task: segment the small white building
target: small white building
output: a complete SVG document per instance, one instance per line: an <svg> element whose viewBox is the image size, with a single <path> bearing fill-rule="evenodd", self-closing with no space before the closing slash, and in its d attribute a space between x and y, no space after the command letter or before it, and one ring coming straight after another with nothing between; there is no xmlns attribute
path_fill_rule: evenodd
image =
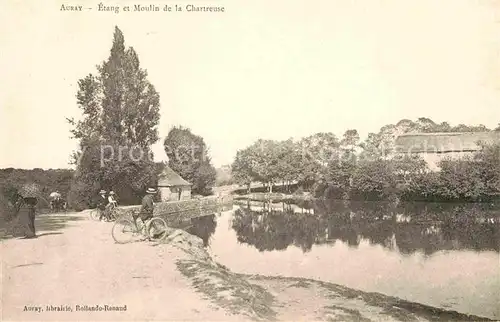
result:
<svg viewBox="0 0 500 322"><path fill-rule="evenodd" d="M191 188L192 184L183 179L179 174L174 171L169 167L165 165L164 169L160 174L158 178L158 187L161 197L162 202L174 201L191 199Z"/></svg>
<svg viewBox="0 0 500 322"><path fill-rule="evenodd" d="M439 163L443 160L455 160L472 156L477 152L481 150L480 142L491 144L500 142L500 132L460 132L438 133L409 133L398 136L395 142L395 149L396 155L420 156L427 164L431 171L439 171Z"/></svg>

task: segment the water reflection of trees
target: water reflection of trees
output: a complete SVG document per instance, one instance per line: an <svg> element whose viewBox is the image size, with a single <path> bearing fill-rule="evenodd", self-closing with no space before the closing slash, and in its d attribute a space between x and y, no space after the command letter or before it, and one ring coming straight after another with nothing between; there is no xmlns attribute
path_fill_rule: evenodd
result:
<svg viewBox="0 0 500 322"><path fill-rule="evenodd" d="M214 234L217 224L216 220L215 215L208 215L191 219L191 226L187 230L189 233L199 237L203 240L204 246L208 246L210 241L210 237Z"/></svg>
<svg viewBox="0 0 500 322"><path fill-rule="evenodd" d="M499 211L488 205L471 205L412 203L399 205L377 202L352 203L339 201L293 205L285 203L275 204L265 203L242 206L233 215L232 227L236 231L239 242L252 245L261 251L283 250L292 245L299 247L305 252L310 250L313 244L335 243L338 239L352 247L357 247L362 240L407 254L419 251L429 254L443 250L456 250L460 249L500 251Z"/></svg>

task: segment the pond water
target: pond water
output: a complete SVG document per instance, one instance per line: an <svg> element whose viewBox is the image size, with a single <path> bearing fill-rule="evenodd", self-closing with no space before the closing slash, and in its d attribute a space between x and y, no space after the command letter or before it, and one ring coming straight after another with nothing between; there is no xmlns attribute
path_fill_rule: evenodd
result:
<svg viewBox="0 0 500 322"><path fill-rule="evenodd" d="M407 300L456 311L500 320L500 210L487 205L437 204L416 203L394 206L387 203L349 203L338 201L325 202L303 202L299 204L246 202L226 212L193 220L191 232L203 238L205 243L218 262L239 273L301 277L326 281L369 292L377 292Z"/></svg>

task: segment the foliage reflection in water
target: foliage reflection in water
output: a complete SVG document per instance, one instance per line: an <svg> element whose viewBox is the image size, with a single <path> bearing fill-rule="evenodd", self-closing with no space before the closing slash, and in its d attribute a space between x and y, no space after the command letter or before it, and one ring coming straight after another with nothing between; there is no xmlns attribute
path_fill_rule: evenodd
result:
<svg viewBox="0 0 500 322"><path fill-rule="evenodd" d="M336 201L285 203L246 201L230 211L193 220L190 231L202 238L218 261L236 272L242 273L301 277L327 281L370 292L378 292L416 302L491 318L500 318L499 298L500 278L498 269L500 246L500 212L495 206L484 204L464 204L410 203L398 205L380 202L352 202Z"/></svg>
<svg viewBox="0 0 500 322"><path fill-rule="evenodd" d="M236 231L239 242L252 245L261 251L283 250L292 245L299 247L305 252L309 251L314 244L324 244L342 241L353 247L358 246L361 240L366 239L372 244L377 244L404 254L410 254L419 251L429 255L439 251L465 249L481 251L500 251L499 212L492 207L484 205L431 204L421 203L405 204L395 207L388 203L375 202L349 203L333 201L327 203L321 202L305 202L300 205L285 203L276 204L251 202L235 211L232 222L232 228Z"/></svg>

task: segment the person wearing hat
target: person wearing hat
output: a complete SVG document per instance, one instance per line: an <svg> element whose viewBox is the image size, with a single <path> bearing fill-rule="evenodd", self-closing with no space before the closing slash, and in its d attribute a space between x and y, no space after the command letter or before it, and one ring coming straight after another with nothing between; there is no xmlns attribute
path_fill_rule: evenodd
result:
<svg viewBox="0 0 500 322"><path fill-rule="evenodd" d="M149 219L153 217L154 204L154 196L157 192L156 189L152 188L148 188L146 191L146 195L143 197L139 214L133 214L133 219L135 224L137 224L137 218L140 217L140 218L143 222L144 223Z"/></svg>
<svg viewBox="0 0 500 322"><path fill-rule="evenodd" d="M111 217L111 213L116 206L117 208L117 202L115 198L115 194L114 191L111 190L108 194L107 200L107 204L105 208L105 212L106 220L108 221L112 221Z"/></svg>
<svg viewBox="0 0 500 322"><path fill-rule="evenodd" d="M108 203L113 207L117 207L117 200L115 199L116 193L115 195L114 191L110 191L109 194L108 199Z"/></svg>
<svg viewBox="0 0 500 322"><path fill-rule="evenodd" d="M108 200L106 196L106 191L104 190L100 190L99 195L99 197L97 203L97 208L99 209L100 213L100 215L99 220L101 221L106 217L106 208L108 204Z"/></svg>
<svg viewBox="0 0 500 322"><path fill-rule="evenodd" d="M26 229L25 234L25 238L36 238L35 223L36 206L38 202L37 195L36 187L32 185L25 185L19 193L20 197L16 206L16 211L19 218L19 222L24 225Z"/></svg>

